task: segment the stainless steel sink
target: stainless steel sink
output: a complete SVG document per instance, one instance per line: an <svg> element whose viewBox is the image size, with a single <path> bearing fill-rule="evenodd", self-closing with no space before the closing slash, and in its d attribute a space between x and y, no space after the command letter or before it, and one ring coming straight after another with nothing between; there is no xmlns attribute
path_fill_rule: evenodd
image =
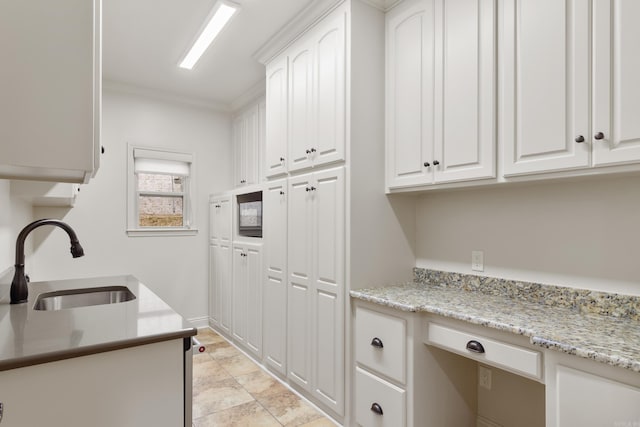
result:
<svg viewBox="0 0 640 427"><path fill-rule="evenodd" d="M44 293L40 294L37 298L34 305L34 310L47 311L52 311L80 307L120 303L133 300L137 297L125 286L109 286L105 287L65 290Z"/></svg>

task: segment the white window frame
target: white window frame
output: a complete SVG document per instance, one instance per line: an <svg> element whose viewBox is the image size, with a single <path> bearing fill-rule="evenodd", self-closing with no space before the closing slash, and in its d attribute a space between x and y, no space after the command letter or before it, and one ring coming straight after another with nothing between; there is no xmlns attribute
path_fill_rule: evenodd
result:
<svg viewBox="0 0 640 427"><path fill-rule="evenodd" d="M178 236L195 235L199 231L196 227L195 184L195 154L165 148L128 144L127 156L127 235L132 237L141 236ZM182 193L174 193L170 195L183 195L183 227L140 227L138 223L138 197L140 193L137 187L137 176L135 170L136 151L139 157L188 163L189 167L189 174L185 181L185 186Z"/></svg>

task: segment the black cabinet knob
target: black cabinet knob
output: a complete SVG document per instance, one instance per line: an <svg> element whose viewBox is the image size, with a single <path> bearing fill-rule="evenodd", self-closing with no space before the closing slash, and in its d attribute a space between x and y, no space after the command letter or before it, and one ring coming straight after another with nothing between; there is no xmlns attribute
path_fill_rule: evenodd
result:
<svg viewBox="0 0 640 427"><path fill-rule="evenodd" d="M105 153L105 149L104 146L101 146L101 154L104 154Z"/></svg>
<svg viewBox="0 0 640 427"><path fill-rule="evenodd" d="M599 140L605 139L604 138L604 134L602 132L598 132L594 135L594 139Z"/></svg>
<svg viewBox="0 0 640 427"><path fill-rule="evenodd" d="M310 149L311 153L315 153L316 151L316 149L314 148L312 148Z"/></svg>
<svg viewBox="0 0 640 427"><path fill-rule="evenodd" d="M424 167L429 167L432 165L428 162L424 162Z"/></svg>
<svg viewBox="0 0 640 427"><path fill-rule="evenodd" d="M279 193L280 195L284 195L286 193L284 191L280 191Z"/></svg>
<svg viewBox="0 0 640 427"><path fill-rule="evenodd" d="M480 342L474 340L470 340L466 345L466 349L472 352L480 354L485 353L485 350L483 346Z"/></svg>
<svg viewBox="0 0 640 427"><path fill-rule="evenodd" d="M285 158L284 157L280 157L280 162L284 162L285 160Z"/></svg>
<svg viewBox="0 0 640 427"><path fill-rule="evenodd" d="M316 187L312 186L310 187L310 191L315 191L316 189Z"/></svg>
<svg viewBox="0 0 640 427"><path fill-rule="evenodd" d="M374 412L379 415L383 415L383 411L381 406L377 403L373 403L371 406L370 410L373 412Z"/></svg>
<svg viewBox="0 0 640 427"><path fill-rule="evenodd" d="M584 137L583 135L579 135L575 138L575 142L577 143L581 143L585 141Z"/></svg>
<svg viewBox="0 0 640 427"><path fill-rule="evenodd" d="M440 164L438 160L434 160L433 163L434 166L436 166Z"/></svg>
<svg viewBox="0 0 640 427"><path fill-rule="evenodd" d="M311 152L308 148L306 151L306 154L310 154Z"/></svg>
<svg viewBox="0 0 640 427"><path fill-rule="evenodd" d="M378 348L382 348L384 347L383 343L378 337L374 337L371 342L371 346Z"/></svg>
<svg viewBox="0 0 640 427"><path fill-rule="evenodd" d="M311 191L309 187L306 187L305 190L307 192Z"/></svg>

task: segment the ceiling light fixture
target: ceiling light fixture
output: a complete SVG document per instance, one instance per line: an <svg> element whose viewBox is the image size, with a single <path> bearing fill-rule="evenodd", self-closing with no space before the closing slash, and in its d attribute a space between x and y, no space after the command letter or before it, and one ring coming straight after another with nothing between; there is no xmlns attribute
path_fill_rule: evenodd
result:
<svg viewBox="0 0 640 427"><path fill-rule="evenodd" d="M191 70L195 65L206 50L216 37L239 9L239 6L227 1L219 0L215 5L203 28L192 46L179 65L179 67Z"/></svg>

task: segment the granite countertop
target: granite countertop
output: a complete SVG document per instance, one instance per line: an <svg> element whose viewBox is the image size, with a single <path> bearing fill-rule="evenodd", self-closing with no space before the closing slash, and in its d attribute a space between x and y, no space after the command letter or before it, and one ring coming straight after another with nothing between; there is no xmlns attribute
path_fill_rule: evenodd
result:
<svg viewBox="0 0 640 427"><path fill-rule="evenodd" d="M9 305L9 285L0 285L0 371L59 360L169 340L196 336L197 330L137 279L132 276L114 276L86 279L79 279L29 283L29 298L28 303ZM126 286L137 297L133 300L121 303L72 308L55 311L40 311L32 309L39 294L59 290L90 288L103 286Z"/></svg>
<svg viewBox="0 0 640 427"><path fill-rule="evenodd" d="M440 280L416 281L382 288L353 290L349 294L354 298L386 306L403 311L430 313L528 337L533 345L555 350L634 371L640 373L640 322L637 309L640 305L640 297L623 298L619 295L599 293L589 300L580 302L585 294L594 294L594 292L553 287L542 285L543 293L539 285L517 283L520 289L514 293L512 286L503 282L481 290L477 280L473 286L464 285L467 278L477 276L455 275L455 283L447 283L447 273L436 275ZM626 308L623 313L610 313L612 301L620 300ZM604 315L600 306L609 307ZM571 301L571 295L578 297Z"/></svg>

